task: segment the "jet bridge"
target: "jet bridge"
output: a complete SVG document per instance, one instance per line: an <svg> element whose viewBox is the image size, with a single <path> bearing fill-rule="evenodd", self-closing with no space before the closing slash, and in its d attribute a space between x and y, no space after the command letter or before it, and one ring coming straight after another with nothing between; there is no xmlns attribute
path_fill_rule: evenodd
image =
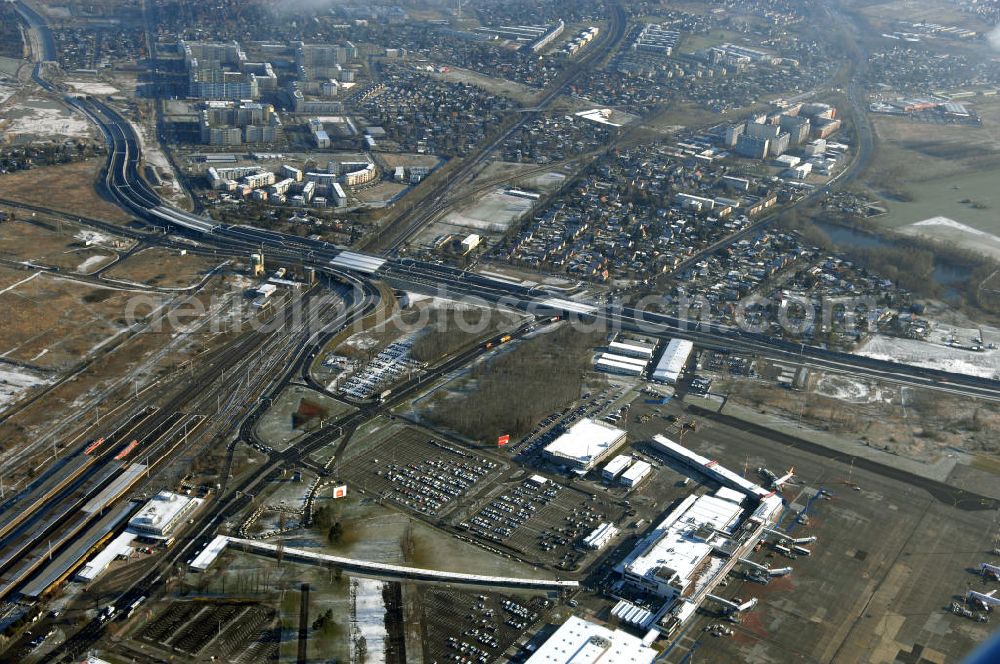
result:
<svg viewBox="0 0 1000 664"><path fill-rule="evenodd" d="M740 604L738 604L730 600L711 594L707 594L706 598L720 604L725 608L727 613L741 613L749 610L755 607L758 602L758 598L752 598Z"/></svg>
<svg viewBox="0 0 1000 664"><path fill-rule="evenodd" d="M816 536L812 536L797 538L792 537L787 534L777 530L769 528L765 528L764 531L766 534L771 535L781 540L786 543L790 543L796 545L806 544L815 542L818 538Z"/></svg>

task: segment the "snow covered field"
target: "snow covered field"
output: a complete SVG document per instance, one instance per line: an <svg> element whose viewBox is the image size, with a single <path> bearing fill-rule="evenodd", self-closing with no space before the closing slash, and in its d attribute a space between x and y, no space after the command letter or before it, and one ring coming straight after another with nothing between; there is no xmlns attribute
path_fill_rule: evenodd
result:
<svg viewBox="0 0 1000 664"><path fill-rule="evenodd" d="M4 409L9 405L15 402L29 390L37 386L47 384L47 380L31 372L21 368L4 364L0 366L0 409Z"/></svg>
<svg viewBox="0 0 1000 664"><path fill-rule="evenodd" d="M437 224L433 224L436 233L449 232L458 233L483 232L502 232L531 208L533 201L506 193L502 190L496 190L485 195L472 205L455 212L450 212Z"/></svg>
<svg viewBox="0 0 1000 664"><path fill-rule="evenodd" d="M385 625L386 608L384 603L383 592L384 582L365 578L354 578L352 582L352 594L354 595L353 612L351 624L351 661L369 664L380 664L385 662L385 643L388 636ZM364 653L357 647L364 638Z"/></svg>
<svg viewBox="0 0 1000 664"><path fill-rule="evenodd" d="M913 235L947 241L1000 259L1000 237L941 215L900 227L896 230L907 235Z"/></svg>
<svg viewBox="0 0 1000 664"><path fill-rule="evenodd" d="M107 235L95 231L84 229L74 235L74 238L85 243L90 244L98 245L111 243L111 238Z"/></svg>
<svg viewBox="0 0 1000 664"><path fill-rule="evenodd" d="M67 84L77 91L88 94L99 95L113 95L119 93L118 89L105 83L93 81L67 81Z"/></svg>
<svg viewBox="0 0 1000 664"><path fill-rule="evenodd" d="M16 88L10 85L8 81L4 80L0 80L0 104L6 102L16 92Z"/></svg>
<svg viewBox="0 0 1000 664"><path fill-rule="evenodd" d="M109 261L113 257L98 254L87 258L77 266L76 271L82 274L88 274L96 270Z"/></svg>
<svg viewBox="0 0 1000 664"><path fill-rule="evenodd" d="M31 135L48 138L53 136L66 137L87 137L90 133L91 125L86 119L46 100L32 98L23 104L15 104L10 108L8 117L11 121L6 130L8 134Z"/></svg>
<svg viewBox="0 0 1000 664"><path fill-rule="evenodd" d="M833 374L824 374L816 381L815 392L824 396L852 403L862 404L883 401L888 398L883 394L880 386L873 382L848 376Z"/></svg>
<svg viewBox="0 0 1000 664"><path fill-rule="evenodd" d="M859 355L917 366L937 369L986 378L1000 378L1000 349L987 347L991 345L1000 345L1000 330L993 328L962 328L937 324L926 341L877 335L856 351ZM981 334L985 350L977 351L968 349Z"/></svg>

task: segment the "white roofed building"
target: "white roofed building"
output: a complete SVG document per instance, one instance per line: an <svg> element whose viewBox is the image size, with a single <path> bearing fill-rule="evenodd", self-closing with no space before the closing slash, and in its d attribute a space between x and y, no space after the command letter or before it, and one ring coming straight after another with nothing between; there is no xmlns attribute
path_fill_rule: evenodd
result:
<svg viewBox="0 0 1000 664"><path fill-rule="evenodd" d="M613 630L575 616L570 616L538 649L526 662L530 664L651 664L658 652L643 644L641 639L622 630L617 629Z"/></svg>
<svg viewBox="0 0 1000 664"><path fill-rule="evenodd" d="M602 353L595 359L595 370L622 375L637 376L641 376L647 364L641 360L624 356Z"/></svg>
<svg viewBox="0 0 1000 664"><path fill-rule="evenodd" d="M77 580L86 583L94 581L116 558L130 556L133 551L132 543L136 538L137 534L126 531L107 544L104 548L77 572L76 576Z"/></svg>
<svg viewBox="0 0 1000 664"><path fill-rule="evenodd" d="M652 471L652 465L645 461L638 460L622 473L620 480L622 484L628 487L635 487Z"/></svg>
<svg viewBox="0 0 1000 664"><path fill-rule="evenodd" d="M584 546L590 549L598 550L604 547L618 534L619 530L611 523L602 523L585 537L583 541Z"/></svg>
<svg viewBox="0 0 1000 664"><path fill-rule="evenodd" d="M626 437L626 431L590 419L584 418L575 423L564 433L543 449L546 457L550 460L578 471L586 471L598 464L624 442Z"/></svg>
<svg viewBox="0 0 1000 664"><path fill-rule="evenodd" d="M635 549L615 568L626 581L664 598L685 597L692 595L702 572L708 568L710 558L717 547L729 542L729 538L719 533L730 533L739 523L743 510L740 504L716 495L691 496L686 498L654 529L636 545Z"/></svg>
<svg viewBox="0 0 1000 664"><path fill-rule="evenodd" d="M633 341L613 341L608 344L608 348L611 353L643 359L647 361L651 359L655 349L654 345Z"/></svg>
<svg viewBox="0 0 1000 664"><path fill-rule="evenodd" d="M201 499L188 497L166 491L162 491L155 496L134 516L129 520L129 527L142 536L158 539L163 539L170 536L171 531L202 503Z"/></svg>
<svg viewBox="0 0 1000 664"><path fill-rule="evenodd" d="M613 458L605 467L602 472L602 477L606 480L614 480L632 464L635 459L631 456L624 453Z"/></svg>
<svg viewBox="0 0 1000 664"><path fill-rule="evenodd" d="M693 349L693 344L690 340L678 339L672 339L668 344L654 370L652 376L653 380L672 384L676 382L684 368Z"/></svg>

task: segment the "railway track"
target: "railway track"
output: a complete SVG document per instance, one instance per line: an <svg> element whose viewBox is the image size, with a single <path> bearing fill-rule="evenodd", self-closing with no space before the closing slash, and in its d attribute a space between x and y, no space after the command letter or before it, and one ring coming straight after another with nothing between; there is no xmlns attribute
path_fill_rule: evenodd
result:
<svg viewBox="0 0 1000 664"><path fill-rule="evenodd" d="M466 158L456 171L423 197L418 207L413 213L394 220L363 248L369 251L384 254L390 254L397 251L427 224L454 202L448 197L456 188L467 182L481 164L508 138L544 110L555 100L580 76L607 55L619 47L626 34L627 20L624 9L619 2L612 2L608 29L598 37L585 54L565 71L536 102L531 111L519 110L517 119L497 137Z"/></svg>

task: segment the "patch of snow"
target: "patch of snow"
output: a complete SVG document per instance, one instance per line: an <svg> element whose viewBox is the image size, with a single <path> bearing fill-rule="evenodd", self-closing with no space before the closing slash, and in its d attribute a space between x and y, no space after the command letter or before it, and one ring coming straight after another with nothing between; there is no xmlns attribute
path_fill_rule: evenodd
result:
<svg viewBox="0 0 1000 664"><path fill-rule="evenodd" d="M378 338L372 335L365 333L359 333L354 335L353 335L344 342L347 345L360 350L367 350L375 347L379 342Z"/></svg>
<svg viewBox="0 0 1000 664"><path fill-rule="evenodd" d="M477 303L437 296L432 296L420 293L412 292L407 292L405 296L406 302L408 306L412 306L420 302L428 302L430 306L440 309L444 309L454 311L465 311L483 308L490 308L488 303Z"/></svg>
<svg viewBox="0 0 1000 664"><path fill-rule="evenodd" d="M881 335L876 335L858 350L857 354L875 359L893 361L899 363L985 378L1000 379L1000 352L996 349L976 351L953 347L923 340L892 337Z"/></svg>
<svg viewBox="0 0 1000 664"><path fill-rule="evenodd" d="M17 88L10 85L4 83L0 83L0 104L2 104L12 97L17 90Z"/></svg>
<svg viewBox="0 0 1000 664"><path fill-rule="evenodd" d="M120 90L110 85L102 82L92 81L88 82L84 81L67 81L67 84L75 90L88 94L99 95L110 95L117 94Z"/></svg>
<svg viewBox="0 0 1000 664"><path fill-rule="evenodd" d="M3 366L0 370L0 408L5 408L16 401L29 390L35 387L47 384L49 381L28 370L13 366Z"/></svg>
<svg viewBox="0 0 1000 664"><path fill-rule="evenodd" d="M623 125L611 121L610 118L612 113L611 109L603 108L605 109L598 108L577 112L575 115L594 122L620 128Z"/></svg>
<svg viewBox="0 0 1000 664"><path fill-rule="evenodd" d="M474 204L457 212L449 212L439 224L443 226L458 227L455 231L459 229L473 229L484 232L502 232L513 222L521 217L531 208L535 201L508 194L503 190L496 190L485 195Z"/></svg>
<svg viewBox="0 0 1000 664"><path fill-rule="evenodd" d="M71 113L61 108L50 108L19 104L11 107L11 122L6 129L7 134L25 134L48 138L54 136L77 137L85 137L90 134L91 124L81 116Z"/></svg>
<svg viewBox="0 0 1000 664"><path fill-rule="evenodd" d="M870 403L882 400L883 396L879 387L865 380L836 374L827 374L822 376L817 380L815 392L824 396L852 403Z"/></svg>
<svg viewBox="0 0 1000 664"><path fill-rule="evenodd" d="M83 242L91 244L105 244L111 242L111 238L104 234L95 231L84 229L75 234L74 238Z"/></svg>
<svg viewBox="0 0 1000 664"><path fill-rule="evenodd" d="M980 230L946 217L938 216L910 224L911 227L941 226L967 233L996 240L1000 240L997 236Z"/></svg>
<svg viewBox="0 0 1000 664"><path fill-rule="evenodd" d="M352 588L354 597L351 626L351 661L369 664L379 664L385 662L385 646L388 634L385 625L386 608L383 597L384 582L365 578L352 579ZM366 652L362 655L356 646L361 638L364 639Z"/></svg>
<svg viewBox="0 0 1000 664"><path fill-rule="evenodd" d="M112 257L105 255L95 255L90 257L89 257L77 266L76 270L78 273L87 274L102 265L107 260Z"/></svg>

